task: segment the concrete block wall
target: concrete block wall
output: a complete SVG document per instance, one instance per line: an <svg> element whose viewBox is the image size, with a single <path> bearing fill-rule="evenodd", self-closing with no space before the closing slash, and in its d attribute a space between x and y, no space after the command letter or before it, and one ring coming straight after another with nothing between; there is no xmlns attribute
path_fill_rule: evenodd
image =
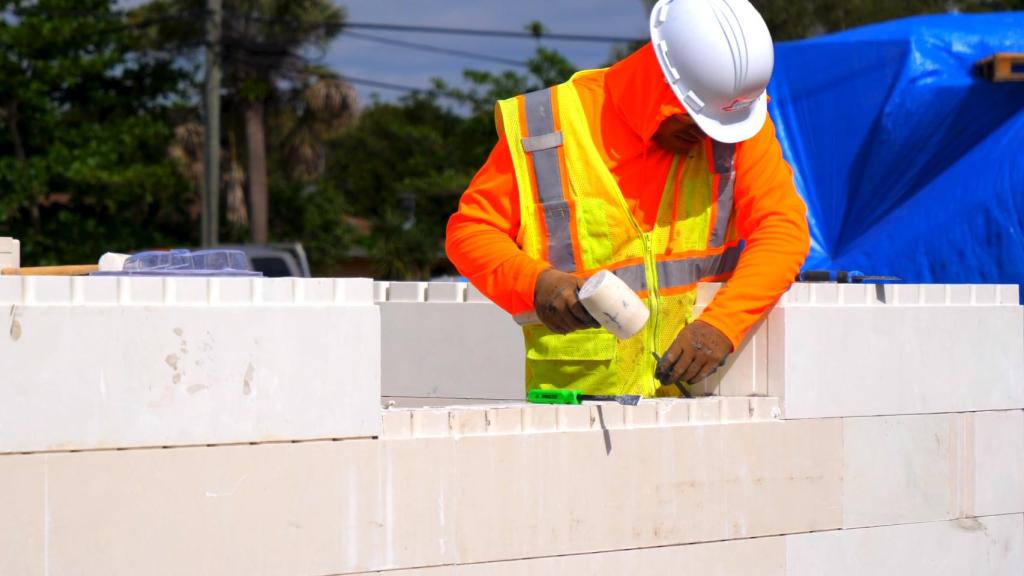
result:
<svg viewBox="0 0 1024 576"><path fill-rule="evenodd" d="M0 574L367 574L405 570L409 574L662 574L675 563L723 574L1019 574L1024 568L1024 411L851 418L781 420L726 405L731 398L642 402L641 406L496 406L384 411L383 434L379 438L215 446L0 455ZM616 571L635 561L636 571Z"/></svg>
<svg viewBox="0 0 1024 576"><path fill-rule="evenodd" d="M373 436L379 433L380 322L370 280L210 278L80 277L30 277L0 276L0 306L4 324L0 341L0 453L154 446L192 445Z"/></svg>
<svg viewBox="0 0 1024 576"><path fill-rule="evenodd" d="M637 405L534 406L509 402L413 409L379 409L381 363L396 362L411 382L440 382L432 399L450 400L479 373L496 375L523 345L514 323L474 292L449 284L376 284L363 280L0 279L0 309L9 312L0 347L0 536L0 574L172 574L261 575L390 574L431 576L673 574L680 570L716 574L1021 574L1024 570L1024 412L1013 396L1023 384L1013 359L987 368L986 381L974 384L976 394L929 401L900 388L922 391L882 373L894 393L869 411L844 408L827 391L857 408L864 399L833 388L853 385L843 374L825 370L813 392L801 366L829 354L839 366L857 352L856 334L885 340L930 375L952 361L944 356L925 362L911 355L914 345L940 347L951 337L966 356L988 358L987 347L1024 362L1024 348L1015 347L1024 330L1011 290L982 288L925 290L883 288L881 294L838 287L794 287L714 386L727 395L689 400L648 400ZM823 329L799 317L836 313L846 340L818 337ZM449 381L427 378L466 358L485 358L484 365ZM514 354L489 340L498 319L511 329L494 339L519 346ZM433 323L459 324L472 334L448 334L422 320L421 309ZM860 363L894 362L895 352L884 350ZM933 393L949 393L947 381L938 379ZM408 355L430 356L442 354L405 366ZM431 399L408 387L405 398ZM796 319L777 323L780 309ZM890 328L874 330L867 317Z"/></svg>

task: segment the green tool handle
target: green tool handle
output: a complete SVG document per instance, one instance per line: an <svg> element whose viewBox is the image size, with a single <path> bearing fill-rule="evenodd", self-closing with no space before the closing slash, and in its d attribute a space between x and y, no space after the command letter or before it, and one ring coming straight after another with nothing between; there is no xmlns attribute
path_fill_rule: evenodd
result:
<svg viewBox="0 0 1024 576"><path fill-rule="evenodd" d="M528 392L527 399L529 403L542 404L549 404L576 405L581 404L579 391L567 389L535 389Z"/></svg>

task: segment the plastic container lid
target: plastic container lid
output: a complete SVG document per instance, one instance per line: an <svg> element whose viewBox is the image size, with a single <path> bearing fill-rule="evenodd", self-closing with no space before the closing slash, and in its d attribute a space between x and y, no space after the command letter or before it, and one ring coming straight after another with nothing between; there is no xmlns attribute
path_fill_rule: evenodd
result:
<svg viewBox="0 0 1024 576"><path fill-rule="evenodd" d="M262 276L261 272L252 271L244 252L238 250L212 249L193 251L181 249L166 251L147 251L131 255L125 261L123 271L114 271L94 272L95 275L189 276Z"/></svg>

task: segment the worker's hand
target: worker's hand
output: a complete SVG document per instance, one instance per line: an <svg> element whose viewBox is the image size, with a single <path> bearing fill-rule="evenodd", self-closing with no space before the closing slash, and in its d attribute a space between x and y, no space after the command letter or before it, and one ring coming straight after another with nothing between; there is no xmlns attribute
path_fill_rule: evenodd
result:
<svg viewBox="0 0 1024 576"><path fill-rule="evenodd" d="M663 385L676 384L680 382L693 383L709 376L718 369L733 350L730 340L716 328L705 322L698 320L684 327L670 348L666 351L657 367L655 375Z"/></svg>
<svg viewBox="0 0 1024 576"><path fill-rule="evenodd" d="M597 321L588 313L579 300L578 291L583 285L585 281L573 275L550 268L540 274L536 282L534 303L537 316L547 328L556 333L563 334L584 328L599 327Z"/></svg>

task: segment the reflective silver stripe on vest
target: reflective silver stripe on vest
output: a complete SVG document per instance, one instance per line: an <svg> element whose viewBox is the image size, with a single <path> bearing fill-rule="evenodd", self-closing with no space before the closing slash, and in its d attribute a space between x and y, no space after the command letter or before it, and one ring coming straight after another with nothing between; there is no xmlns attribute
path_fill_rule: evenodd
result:
<svg viewBox="0 0 1024 576"><path fill-rule="evenodd" d="M644 265L642 264L636 264L612 270L610 271L624 282L629 288L636 292L639 292L647 289L646 275Z"/></svg>
<svg viewBox="0 0 1024 576"><path fill-rule="evenodd" d="M562 144L562 134L554 130L554 123L552 103L552 88L525 94L525 108L528 137L522 140L523 149L532 156L538 196L548 236L548 259L556 269L566 272L576 271L570 223L571 211L563 196L562 179L557 148Z"/></svg>
<svg viewBox="0 0 1024 576"><path fill-rule="evenodd" d="M716 276L731 272L736 268L742 250L741 246L734 246L729 248L721 254L709 256L668 261L657 262L659 289L665 289L694 285L702 279Z"/></svg>
<svg viewBox="0 0 1024 576"><path fill-rule="evenodd" d="M709 248L721 247L725 241L729 221L733 207L733 194L735 183L734 161L735 153L735 144L726 144L714 141L712 142L714 171L718 176L718 185L716 209L716 220L710 236Z"/></svg>

